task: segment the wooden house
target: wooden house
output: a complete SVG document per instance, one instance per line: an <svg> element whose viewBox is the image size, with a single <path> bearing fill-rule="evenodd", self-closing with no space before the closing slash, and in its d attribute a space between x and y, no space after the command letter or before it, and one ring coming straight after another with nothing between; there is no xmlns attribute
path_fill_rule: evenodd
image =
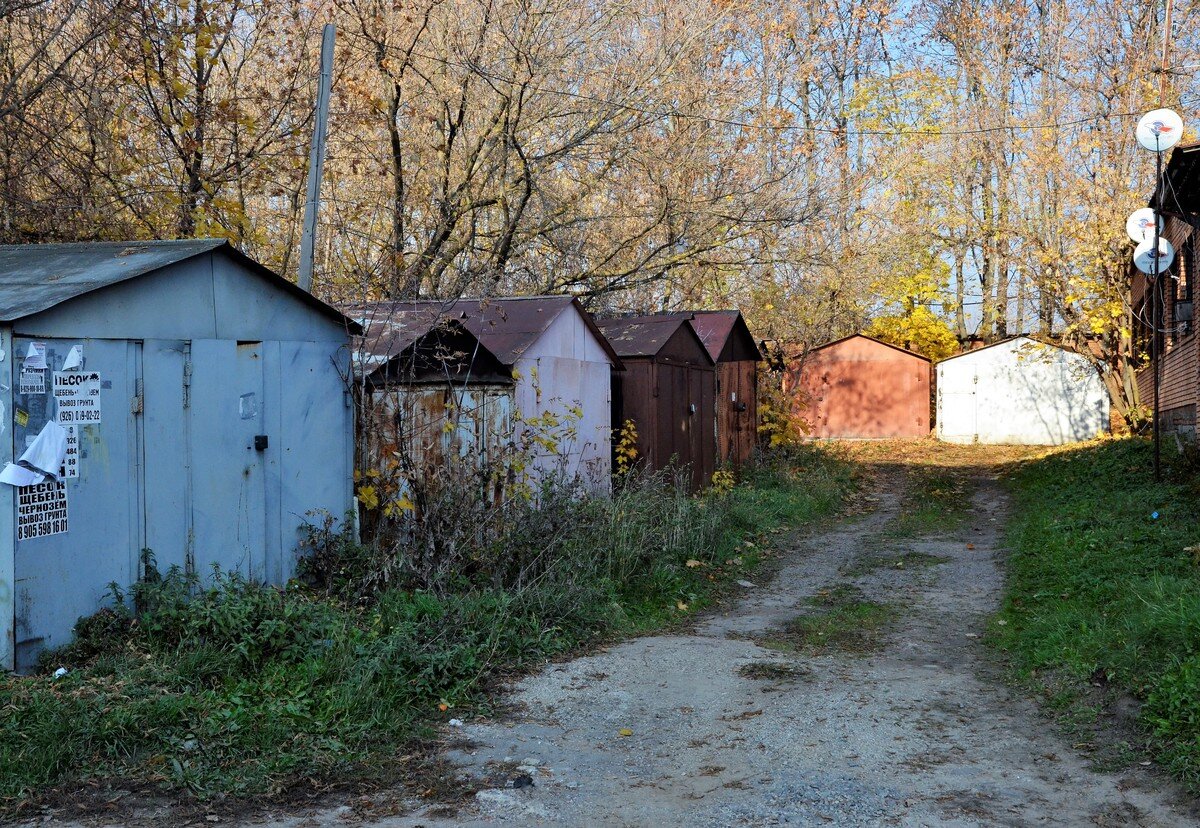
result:
<svg viewBox="0 0 1200 828"><path fill-rule="evenodd" d="M613 374L613 419L615 428L630 419L637 429L639 457L651 468L657 470L674 466L690 469L692 488L698 490L710 481L716 465L715 413L716 373L714 361L686 315L666 314L596 320L597 324L623 363L624 369Z"/></svg>
<svg viewBox="0 0 1200 828"><path fill-rule="evenodd" d="M1200 222L1200 142L1176 147L1171 154L1151 206L1161 202L1164 219L1163 235L1176 249L1175 261L1162 277L1155 292L1149 278L1131 266L1131 303L1133 309L1135 348L1148 356L1156 347L1161 355L1159 400L1160 424L1164 431L1195 436L1197 408L1200 401L1200 338L1196 333L1194 317L1194 284L1200 273L1200 262L1197 258L1195 231ZM1149 364L1136 375L1140 402L1148 406L1153 404L1153 372ZM1153 301L1158 296L1161 322L1154 333L1152 327Z"/></svg>

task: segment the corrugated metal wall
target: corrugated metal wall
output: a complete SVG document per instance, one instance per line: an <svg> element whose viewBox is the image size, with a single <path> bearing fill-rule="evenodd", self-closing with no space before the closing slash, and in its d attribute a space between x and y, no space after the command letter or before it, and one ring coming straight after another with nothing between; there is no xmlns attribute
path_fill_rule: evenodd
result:
<svg viewBox="0 0 1200 828"><path fill-rule="evenodd" d="M484 468L489 460L501 457L512 438L514 401L513 386L489 385L457 385L453 387L448 384L400 385L373 393L371 399L371 421L364 438L367 442L369 468L385 469L397 451L413 465L415 474L435 477L450 464L466 459L477 468Z"/></svg>

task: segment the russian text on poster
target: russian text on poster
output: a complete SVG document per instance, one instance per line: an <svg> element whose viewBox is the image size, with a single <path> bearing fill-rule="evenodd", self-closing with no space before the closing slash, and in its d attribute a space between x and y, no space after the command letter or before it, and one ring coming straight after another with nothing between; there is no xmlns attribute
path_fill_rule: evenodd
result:
<svg viewBox="0 0 1200 828"><path fill-rule="evenodd" d="M23 365L24 369L36 369L43 370L47 368L46 357L47 346L45 342L31 342L24 358Z"/></svg>
<svg viewBox="0 0 1200 828"><path fill-rule="evenodd" d="M20 488L17 493L17 540L26 540L68 532L68 512L66 483L59 481L47 481L45 482Z"/></svg>
<svg viewBox="0 0 1200 828"><path fill-rule="evenodd" d="M18 394L43 394L45 391L45 372L40 369L33 369L26 367L22 367L19 377L18 390Z"/></svg>
<svg viewBox="0 0 1200 828"><path fill-rule="evenodd" d="M57 405L57 421L63 425L76 425L99 424L101 420L101 380L98 372L53 372L53 392Z"/></svg>
<svg viewBox="0 0 1200 828"><path fill-rule="evenodd" d="M74 425L65 426L67 432L65 452L59 476L61 478L77 478L79 474L79 447L78 426Z"/></svg>

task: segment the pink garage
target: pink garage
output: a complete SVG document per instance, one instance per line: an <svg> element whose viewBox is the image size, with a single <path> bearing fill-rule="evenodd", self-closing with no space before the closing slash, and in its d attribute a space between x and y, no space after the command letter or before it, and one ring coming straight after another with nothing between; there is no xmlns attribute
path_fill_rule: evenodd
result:
<svg viewBox="0 0 1200 828"><path fill-rule="evenodd" d="M860 334L847 337L810 350L802 360L798 358L789 364L784 387L792 401L793 411L809 424L809 436L816 438L875 439L924 437L930 433L930 402L931 361L920 354Z"/></svg>

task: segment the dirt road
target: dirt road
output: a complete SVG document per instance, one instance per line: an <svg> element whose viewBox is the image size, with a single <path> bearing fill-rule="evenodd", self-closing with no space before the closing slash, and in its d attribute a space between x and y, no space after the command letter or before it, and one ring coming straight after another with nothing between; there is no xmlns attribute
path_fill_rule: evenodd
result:
<svg viewBox="0 0 1200 828"><path fill-rule="evenodd" d="M776 575L766 583L744 588L744 599L683 635L663 635L633 640L595 655L552 666L516 686L513 699L519 712L492 724L470 724L447 737L464 736L473 746L451 751L463 773L494 782L454 815L435 808L369 823L384 826L496 825L964 825L1195 825L1163 783L1140 768L1113 773L1095 771L1028 699L1004 685L980 637L1002 591L998 547L1006 506L1002 487L986 475L976 480L967 519L953 532L904 537L897 529L903 475L893 474L876 488L874 511L793 540ZM345 825L346 810L274 823L281 826Z"/></svg>

